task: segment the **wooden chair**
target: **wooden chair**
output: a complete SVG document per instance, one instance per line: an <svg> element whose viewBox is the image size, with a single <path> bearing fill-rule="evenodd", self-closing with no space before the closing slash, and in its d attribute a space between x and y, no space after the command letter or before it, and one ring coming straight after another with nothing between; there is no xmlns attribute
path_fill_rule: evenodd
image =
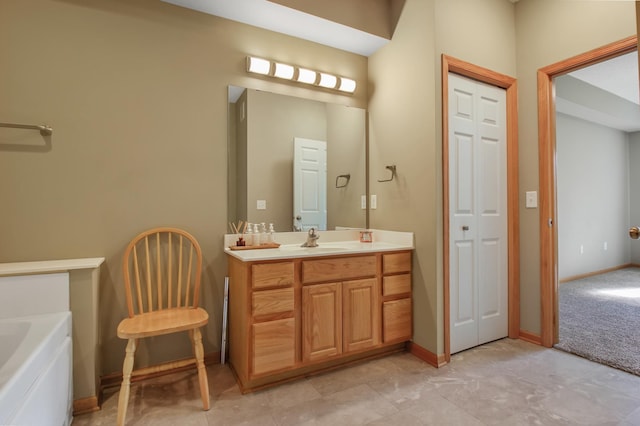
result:
<svg viewBox="0 0 640 426"><path fill-rule="evenodd" d="M204 355L200 328L208 323L208 313L198 306L202 264L201 248L193 236L181 229L161 227L143 232L134 238L126 248L123 259L123 270L127 304L129 317L121 321L117 329L118 338L128 339L123 366L123 377L118 404L117 425L124 425L128 403L131 378L138 339L184 331L188 331L192 342L199 379L200 391L204 410L210 409L208 381L203 359Z"/></svg>

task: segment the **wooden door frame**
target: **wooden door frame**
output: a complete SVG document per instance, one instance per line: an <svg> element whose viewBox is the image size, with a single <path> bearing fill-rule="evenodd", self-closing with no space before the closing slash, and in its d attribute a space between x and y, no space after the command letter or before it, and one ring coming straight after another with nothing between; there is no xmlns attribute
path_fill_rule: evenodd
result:
<svg viewBox="0 0 640 426"><path fill-rule="evenodd" d="M559 340L557 288L558 290L557 233L556 220L557 216L556 203L556 177L555 102L555 89L553 78L570 72L638 49L638 36L632 36L539 69L537 73L538 95L538 118L540 215L539 219L540 235L540 283L541 305L541 344L546 347L552 347Z"/></svg>
<svg viewBox="0 0 640 426"><path fill-rule="evenodd" d="M502 88L506 90L507 136L507 198L508 254L508 335L512 338L518 338L520 325L519 268L519 220L518 197L518 148L517 79L460 60L443 54L442 59L442 162L443 176L443 276L444 292L443 296L444 304L444 339L445 361L450 363L450 279L449 268L450 264L449 253L450 224L449 219L449 142L448 135L449 123L448 76L449 72L468 77L474 80Z"/></svg>

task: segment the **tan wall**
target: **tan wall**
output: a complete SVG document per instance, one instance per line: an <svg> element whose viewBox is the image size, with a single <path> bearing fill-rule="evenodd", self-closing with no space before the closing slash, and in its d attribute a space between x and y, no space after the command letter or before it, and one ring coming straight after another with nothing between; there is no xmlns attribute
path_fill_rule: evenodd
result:
<svg viewBox="0 0 640 426"><path fill-rule="evenodd" d="M371 151L371 193L378 195L378 209L371 212L371 227L414 231L416 235L414 287L414 341L434 352L443 353L442 284L441 92L440 59L441 53L518 78L519 104L520 193L538 189L536 82L536 69L633 34L635 30L633 2L554 1L522 0L515 5L503 0L417 1L408 0L392 41L370 58L369 73L371 84L369 106L371 117L370 135ZM538 210L524 209L524 197L520 196L521 244L521 329L535 333L540 331L539 240ZM390 183L377 183L388 163L398 165L398 181Z"/></svg>
<svg viewBox="0 0 640 426"><path fill-rule="evenodd" d="M358 108L351 108L333 104L326 104L328 148L327 157L327 229L333 229L337 226L346 227L366 227L366 210L361 208L361 196L366 194L366 111ZM350 173L350 179L347 185L336 189L336 176ZM345 180L341 178L337 184L344 185Z"/></svg>
<svg viewBox="0 0 640 426"><path fill-rule="evenodd" d="M369 73L373 88L370 95L371 127L370 141L371 147L371 194L378 194L378 209L371 212L371 227L415 231L416 249L414 259L414 342L435 353L443 353L442 235L441 86L440 58L443 53L505 74L515 75L515 35L513 5L505 0L461 0L453 2L445 0L429 1L407 0L393 40L370 58ZM398 178L395 182L378 183L377 179L384 177L384 166L390 163L397 164Z"/></svg>
<svg viewBox="0 0 640 426"><path fill-rule="evenodd" d="M369 58L369 75L371 87L369 102L370 126L369 134L370 154L370 193L378 196L377 209L370 211L370 226L374 228L414 232L416 248L413 266L414 324L414 341L435 353L437 349L437 330L435 325L441 322L441 291L436 278L437 268L437 173L437 150L435 112L437 95L434 84L436 77L434 19L434 1L408 0L405 4L392 41ZM397 165L397 177L393 182L378 183L377 179L387 179L389 174L386 165Z"/></svg>
<svg viewBox="0 0 640 426"><path fill-rule="evenodd" d="M3 64L0 69L0 116L3 122L46 123L55 129L48 148L38 132L0 129L0 195L3 207L0 216L0 262L105 256L100 283L102 374L120 371L125 343L116 337L115 328L126 313L120 264L124 246L138 232L159 224L185 227L199 239L205 256L204 289L201 300L211 317L205 332L205 352L219 350L223 282L226 268L221 239L227 228L227 84L250 87L366 108L367 61L364 57L205 15L153 0L68 0L7 0L0 2L0 50ZM345 96L252 77L244 72L244 57L248 54L270 57L355 78L360 84L354 95ZM190 349L184 336L173 339L156 339L154 346L141 344L137 367L188 356Z"/></svg>
<svg viewBox="0 0 640 426"><path fill-rule="evenodd" d="M253 90L247 90L245 126L248 126L248 136L242 132L242 122L236 125L239 143L243 138L249 146L248 150L242 148L242 144L238 144L239 160L237 185L246 187L245 195L238 199L238 214L229 217L256 223L273 223L276 231L291 231L293 224L293 168L294 156L293 141L295 137L327 141L327 229L333 229L337 226L365 227L366 211L360 208L360 196L365 194L366 159L365 114L364 109ZM343 188L335 188L336 176L347 173L351 175L350 183ZM256 200L266 200L267 210L257 210ZM241 97L234 109L241 110L243 101Z"/></svg>
<svg viewBox="0 0 640 426"><path fill-rule="evenodd" d="M536 71L540 68L635 34L636 26L633 2L617 1L557 1L521 0L516 4L517 60L517 70L519 97L520 217L521 261L521 329L537 334L540 333L540 269L539 210L524 208L524 191L539 190L538 173L537 88Z"/></svg>
<svg viewBox="0 0 640 426"><path fill-rule="evenodd" d="M370 109L371 193L379 195L378 209L371 212L371 227L415 231L417 249L414 258L415 342L434 352L442 353L441 141L439 74L441 52L513 76L514 54L519 85L520 192L538 189L536 85L536 69L635 33L634 2L614 2L521 0L514 6L505 0L408 0L391 43L368 59L359 56L194 12L153 0L66 0L5 0L0 3L0 51L3 55L0 71L0 116L6 122L51 124L55 131L50 141L33 132L0 130L0 197L3 207L0 219L0 262L82 257L106 256L100 284L102 374L120 370L125 344L115 337L115 326L125 314L120 265L123 247L136 233L148 227L168 224L186 227L197 236L203 246L205 261L203 304L212 317L204 338L207 353L219 349L222 284L226 267L221 241L226 229L227 84L308 97ZM245 54L269 57L356 78L360 84L354 96L343 96L248 76L244 71ZM540 332L538 210L525 210L521 199L521 329ZM141 345L138 366L184 357L189 353L168 340L158 339L160 350ZM398 178L393 182L381 183L387 163L398 165Z"/></svg>
<svg viewBox="0 0 640 426"><path fill-rule="evenodd" d="M249 90L247 102L248 139L247 180L247 216L237 219L246 219L253 223L273 223L277 231L292 231L293 218L293 141L295 137L327 141L327 117L324 103L288 96L282 96L262 91ZM257 200L266 200L267 210L257 210L256 205Z"/></svg>

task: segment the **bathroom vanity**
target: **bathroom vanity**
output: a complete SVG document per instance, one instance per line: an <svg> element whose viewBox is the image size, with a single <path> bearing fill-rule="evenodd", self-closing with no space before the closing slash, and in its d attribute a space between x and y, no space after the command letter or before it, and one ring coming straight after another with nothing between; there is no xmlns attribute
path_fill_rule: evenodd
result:
<svg viewBox="0 0 640 426"><path fill-rule="evenodd" d="M369 243L360 243L353 231L322 231L319 247L302 248L299 243L283 245L278 248L261 250L232 251L227 248L229 278L229 360L243 392L247 392L342 365L357 360L402 350L412 336L411 262L413 246L413 234L375 231L376 241ZM335 240L342 237L354 239ZM385 236L387 241L379 241Z"/></svg>

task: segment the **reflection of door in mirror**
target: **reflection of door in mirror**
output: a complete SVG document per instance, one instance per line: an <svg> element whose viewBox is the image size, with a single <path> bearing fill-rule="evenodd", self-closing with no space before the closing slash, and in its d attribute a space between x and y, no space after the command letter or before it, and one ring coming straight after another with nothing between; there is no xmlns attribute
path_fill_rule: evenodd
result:
<svg viewBox="0 0 640 426"><path fill-rule="evenodd" d="M294 156L293 213L295 230L306 231L312 228L319 230L327 230L326 196L327 188L326 164L327 148L327 142L295 137L294 142Z"/></svg>
<svg viewBox="0 0 640 426"><path fill-rule="evenodd" d="M228 164L228 221L236 223L241 220L257 223L273 223L276 231L293 231L292 211L294 207L293 188L294 138L299 138L326 141L326 230L341 227L366 228L366 210L361 207L361 197L366 194L366 149L365 110L346 106L250 89L241 89L230 87L229 93ZM348 184L343 187L335 184L337 175L351 175Z"/></svg>

